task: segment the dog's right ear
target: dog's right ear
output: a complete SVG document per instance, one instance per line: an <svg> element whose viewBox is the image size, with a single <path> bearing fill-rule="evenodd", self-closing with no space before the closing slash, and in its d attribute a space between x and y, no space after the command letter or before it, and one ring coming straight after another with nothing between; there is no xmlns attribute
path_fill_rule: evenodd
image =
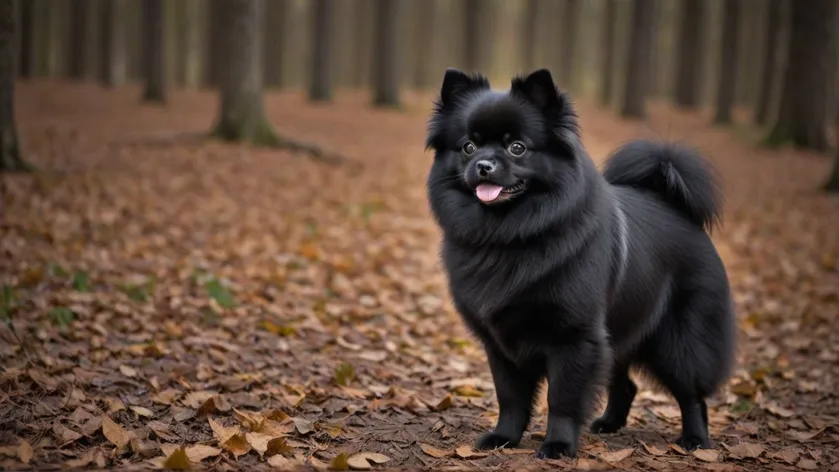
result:
<svg viewBox="0 0 839 472"><path fill-rule="evenodd" d="M477 74L471 76L460 70L453 68L447 68L444 74L443 81L440 93L440 103L443 107L447 107L451 105L460 97L470 92L489 88L489 82L484 76Z"/></svg>

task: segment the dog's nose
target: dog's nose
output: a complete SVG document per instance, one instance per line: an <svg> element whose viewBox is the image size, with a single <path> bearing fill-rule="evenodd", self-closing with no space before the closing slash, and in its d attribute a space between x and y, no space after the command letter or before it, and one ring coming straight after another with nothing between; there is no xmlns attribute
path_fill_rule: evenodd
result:
<svg viewBox="0 0 839 472"><path fill-rule="evenodd" d="M477 162L476 165L478 172L480 176L485 177L489 175L494 172L496 168L496 164L489 160L484 159Z"/></svg>

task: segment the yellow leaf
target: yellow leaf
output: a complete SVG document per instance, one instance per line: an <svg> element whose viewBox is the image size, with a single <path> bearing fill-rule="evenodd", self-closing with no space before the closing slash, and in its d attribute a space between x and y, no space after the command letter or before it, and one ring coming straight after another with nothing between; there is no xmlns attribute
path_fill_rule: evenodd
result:
<svg viewBox="0 0 839 472"><path fill-rule="evenodd" d="M273 321L265 320L261 324L262 328L270 333L275 334L281 336L293 336L296 332L296 328L292 326L286 325L279 325L272 322Z"/></svg>
<svg viewBox="0 0 839 472"><path fill-rule="evenodd" d="M354 454L347 459L347 465L354 470L371 470L373 464L382 464L387 462L391 459L383 454L368 452L364 452L360 453Z"/></svg>
<svg viewBox="0 0 839 472"><path fill-rule="evenodd" d="M163 463L163 467L166 469L175 470L190 470L191 468L190 460L183 446L181 446L173 451L166 459Z"/></svg>
<svg viewBox="0 0 839 472"><path fill-rule="evenodd" d="M345 386L349 384L355 377L355 369L353 365L346 362L342 362L336 369L334 374L334 378L337 384L341 386Z"/></svg>
<svg viewBox="0 0 839 472"><path fill-rule="evenodd" d="M483 397L484 394L471 385L462 385L464 386L459 386L454 389L454 393L459 396L466 397Z"/></svg>
<svg viewBox="0 0 839 472"><path fill-rule="evenodd" d="M290 455L293 451L293 447L288 444L285 439L286 438L278 437L269 441L267 445L267 449L265 453L266 456L283 455Z"/></svg>
<svg viewBox="0 0 839 472"><path fill-rule="evenodd" d="M33 456L34 452L31 446L25 439L18 447L17 454L18 458L25 464L29 464L29 463Z"/></svg>
<svg viewBox="0 0 839 472"><path fill-rule="evenodd" d="M453 397L449 394L448 394L434 407L435 411L440 411L445 410L452 407L453 405Z"/></svg>
<svg viewBox="0 0 839 472"><path fill-rule="evenodd" d="M318 247L315 243L311 242L307 242L300 246L298 252L303 256L309 259L314 260L318 258L320 251Z"/></svg>
<svg viewBox="0 0 839 472"><path fill-rule="evenodd" d="M121 426L110 419L107 415L102 415L102 431L104 436L119 449L127 447L131 440L135 437L134 433L127 431Z"/></svg>
<svg viewBox="0 0 839 472"><path fill-rule="evenodd" d="M346 454L342 452L335 457L330 463L330 469L335 470L349 470L348 458Z"/></svg>
<svg viewBox="0 0 839 472"><path fill-rule="evenodd" d="M242 433L237 433L222 443L221 442L221 447L225 450L233 454L236 458L249 452L252 448Z"/></svg>
<svg viewBox="0 0 839 472"><path fill-rule="evenodd" d="M226 427L212 418L208 418L208 421L216 439L221 444L225 442L232 437L240 432L240 428L237 426L230 427Z"/></svg>
<svg viewBox="0 0 839 472"><path fill-rule="evenodd" d="M260 456L264 455L268 448L268 444L274 437L269 435L256 432L249 432L244 435L247 441L253 449L257 451Z"/></svg>

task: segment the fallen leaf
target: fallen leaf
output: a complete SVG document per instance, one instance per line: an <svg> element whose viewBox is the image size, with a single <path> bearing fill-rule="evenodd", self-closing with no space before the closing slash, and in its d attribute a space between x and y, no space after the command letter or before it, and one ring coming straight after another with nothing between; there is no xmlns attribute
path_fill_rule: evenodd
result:
<svg viewBox="0 0 839 472"><path fill-rule="evenodd" d="M293 470L297 470L303 463L297 459L293 459L287 458L281 455L275 455L268 458L267 462L271 467L277 468L284 471Z"/></svg>
<svg viewBox="0 0 839 472"><path fill-rule="evenodd" d="M820 435L821 433L825 431L825 428L821 428L813 431L788 431L784 434L789 438L801 442L809 441Z"/></svg>
<svg viewBox="0 0 839 472"><path fill-rule="evenodd" d="M739 458L746 458L755 459L760 456L765 452L765 448L758 444L742 442L734 446L730 446L726 444L722 445L731 453L732 457Z"/></svg>
<svg viewBox="0 0 839 472"><path fill-rule="evenodd" d="M601 459L611 464L619 462L631 456L634 451L634 448L625 448L620 450L601 453L599 456Z"/></svg>
<svg viewBox="0 0 839 472"><path fill-rule="evenodd" d="M372 469L372 466L376 464L382 464L388 462L390 458L382 454L370 452L363 452L354 454L347 459L347 465L354 470L368 470Z"/></svg>
<svg viewBox="0 0 839 472"><path fill-rule="evenodd" d="M266 456L273 456L278 454L285 455L290 455L293 451L293 447L288 444L285 438L281 437L271 439L268 443L265 453Z"/></svg>
<svg viewBox="0 0 839 472"><path fill-rule="evenodd" d="M299 434L304 435L311 433L314 429L313 422L304 418L295 417L293 419L293 423Z"/></svg>
<svg viewBox="0 0 839 472"><path fill-rule="evenodd" d="M707 462L717 462L719 455L718 451L711 449L697 449L693 451L693 456L702 461Z"/></svg>
<svg viewBox="0 0 839 472"><path fill-rule="evenodd" d="M819 468L818 463L814 460L802 458L796 465L798 468L806 470L818 470Z"/></svg>
<svg viewBox="0 0 839 472"><path fill-rule="evenodd" d="M34 452L31 446L27 440L23 440L19 446L18 445L17 455L23 464L29 464L29 463L33 456Z"/></svg>
<svg viewBox="0 0 839 472"><path fill-rule="evenodd" d="M233 408L234 413L240 421L244 427L249 429L252 431L260 431L264 427L266 419L262 414L248 411L240 410Z"/></svg>
<svg viewBox="0 0 839 472"><path fill-rule="evenodd" d="M75 441L83 437L83 435L64 426L60 422L55 422L52 429L53 433L55 436L59 446L63 446Z"/></svg>
<svg viewBox="0 0 839 472"><path fill-rule="evenodd" d="M462 385L464 386L459 386L454 389L453 392L455 395L465 397L483 397L484 393L478 390L474 387L470 385Z"/></svg>
<svg viewBox="0 0 839 472"><path fill-rule="evenodd" d="M119 366L119 369L122 374L127 377L131 378L135 378L137 375L137 371L133 368L124 364Z"/></svg>
<svg viewBox="0 0 839 472"><path fill-rule="evenodd" d="M115 413L124 410L126 407L123 401L114 397L105 398L108 405L107 413Z"/></svg>
<svg viewBox="0 0 839 472"><path fill-rule="evenodd" d="M150 418L154 416L154 412L151 410L147 408L139 406L130 406L129 408L137 414L142 417L145 417Z"/></svg>
<svg viewBox="0 0 839 472"><path fill-rule="evenodd" d="M223 449L233 454L236 458L247 453L252 449L244 434L238 433L232 436L222 443L219 444Z"/></svg>
<svg viewBox="0 0 839 472"><path fill-rule="evenodd" d="M133 433L126 430L121 426L113 421L106 415L102 415L102 431L104 436L119 449L123 449L128 446L130 441L136 436Z"/></svg>
<svg viewBox="0 0 839 472"><path fill-rule="evenodd" d="M457 456L464 459L471 458L475 458L486 457L489 453L481 452L477 452L473 450L471 446L467 445L458 447L454 450Z"/></svg>
<svg viewBox="0 0 839 472"><path fill-rule="evenodd" d="M438 458L450 457L453 453L453 451L448 451L439 449L424 443L419 443L421 449L427 454L433 457Z"/></svg>
<svg viewBox="0 0 839 472"><path fill-rule="evenodd" d="M642 445L646 452L654 456L661 456L666 454L667 450L659 447L655 445L649 445L642 441L639 441L641 445Z"/></svg>
<svg viewBox="0 0 839 472"><path fill-rule="evenodd" d="M349 470L348 458L346 454L342 452L332 459L329 466L330 470Z"/></svg>
<svg viewBox="0 0 839 472"><path fill-rule="evenodd" d="M163 468L171 470L190 470L191 468L190 460L186 452L185 448L182 446L175 449L172 453L168 455L163 463Z"/></svg>
<svg viewBox="0 0 839 472"><path fill-rule="evenodd" d="M435 411L442 411L452 407L453 405L453 398L451 394L447 394L442 400L440 400L434 408Z"/></svg>
<svg viewBox="0 0 839 472"><path fill-rule="evenodd" d="M765 407L766 410L775 415L782 418L789 418L795 415L794 411L781 407L775 404L770 404Z"/></svg>
<svg viewBox="0 0 839 472"><path fill-rule="evenodd" d="M255 451L262 457L268 449L268 445L271 440L275 438L273 436L256 432L249 432L245 434L246 440Z"/></svg>
<svg viewBox="0 0 839 472"><path fill-rule="evenodd" d="M239 426L227 427L216 421L212 418L208 418L208 421L215 437L220 444L226 442L226 441L240 432Z"/></svg>
<svg viewBox="0 0 839 472"><path fill-rule="evenodd" d="M668 444L668 448L682 455L688 455L688 453L685 449L678 445L674 443Z"/></svg>

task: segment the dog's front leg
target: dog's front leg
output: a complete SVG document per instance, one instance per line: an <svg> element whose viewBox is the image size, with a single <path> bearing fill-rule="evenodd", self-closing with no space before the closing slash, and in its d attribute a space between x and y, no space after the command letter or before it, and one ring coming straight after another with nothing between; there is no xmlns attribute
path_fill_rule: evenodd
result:
<svg viewBox="0 0 839 472"><path fill-rule="evenodd" d="M605 337L595 332L581 334L559 346L550 348L546 357L548 384L548 416L546 437L537 454L539 457L553 459L563 456L572 457L576 455L581 429L590 412L598 383L607 362L607 346Z"/></svg>

